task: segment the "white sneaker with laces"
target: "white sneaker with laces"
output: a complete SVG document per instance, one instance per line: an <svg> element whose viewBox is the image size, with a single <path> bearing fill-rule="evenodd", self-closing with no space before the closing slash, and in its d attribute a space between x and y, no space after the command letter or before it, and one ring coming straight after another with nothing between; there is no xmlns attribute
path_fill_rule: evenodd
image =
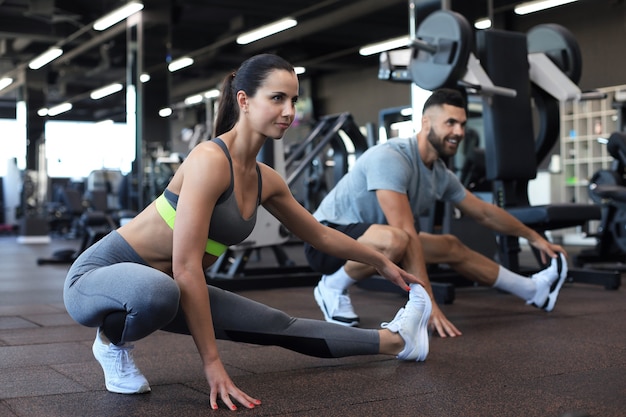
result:
<svg viewBox="0 0 626 417"><path fill-rule="evenodd" d="M432 304L429 296L425 289L419 284L411 284L411 289L409 295L409 300L405 306L398 311L394 319L388 323L382 323L381 327L389 330L395 333L399 333L405 342L405 348L397 355L397 359L409 361L411 360L420 361L424 361L429 353L429 346L428 323L432 309Z"/></svg>
<svg viewBox="0 0 626 417"><path fill-rule="evenodd" d="M135 365L132 355L133 345L126 344L118 346L111 343L105 343L101 338L99 330L93 345L92 350L95 357L100 364L104 372L105 378L105 384L108 391L116 393L127 394L145 393L151 391L151 389L146 379Z"/></svg>
<svg viewBox="0 0 626 417"><path fill-rule="evenodd" d="M338 290L330 288L324 284L324 276L314 290L314 297L323 314L326 321L346 326L358 326L359 322L359 318L354 311L347 290Z"/></svg>
<svg viewBox="0 0 626 417"><path fill-rule="evenodd" d="M526 302L530 304L549 312L552 311L554 307L560 290L567 276L568 269L566 260L564 254L559 254L558 258L553 258L549 267L533 275L531 278L535 283L537 289L534 297Z"/></svg>

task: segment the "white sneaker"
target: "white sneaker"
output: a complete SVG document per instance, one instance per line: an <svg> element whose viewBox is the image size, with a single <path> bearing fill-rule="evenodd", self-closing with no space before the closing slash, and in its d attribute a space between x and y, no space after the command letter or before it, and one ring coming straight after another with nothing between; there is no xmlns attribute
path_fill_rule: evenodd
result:
<svg viewBox="0 0 626 417"><path fill-rule="evenodd" d="M409 296L409 300L405 306L398 311L394 319L388 323L382 323L381 327L389 330L395 333L399 333L405 342L405 347L396 357L401 360L407 360L424 361L429 353L429 347L428 324L432 309L432 304L429 296L425 289L419 284L411 284L411 288Z"/></svg>
<svg viewBox="0 0 626 417"><path fill-rule="evenodd" d="M314 296L317 303L324 315L326 321L346 326L357 326L359 323L359 318L354 311L347 290L338 290L330 288L324 284L324 279L322 278L314 290Z"/></svg>
<svg viewBox="0 0 626 417"><path fill-rule="evenodd" d="M549 312L552 311L554 307L560 290L567 276L568 269L566 260L564 254L559 254L558 258L553 258L549 267L533 275L531 278L535 283L537 289L534 297L526 302L530 304Z"/></svg>
<svg viewBox="0 0 626 417"><path fill-rule="evenodd" d="M133 345L126 344L118 346L111 343L105 344L100 336L100 330L97 335L92 348L93 354L102 367L105 377L105 384L108 391L116 393L129 394L143 393L151 391L150 387L146 379L135 365L132 355Z"/></svg>

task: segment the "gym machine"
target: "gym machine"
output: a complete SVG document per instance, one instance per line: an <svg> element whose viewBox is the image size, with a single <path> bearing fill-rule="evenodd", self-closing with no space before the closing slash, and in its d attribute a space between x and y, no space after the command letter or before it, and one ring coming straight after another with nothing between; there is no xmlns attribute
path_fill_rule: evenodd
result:
<svg viewBox="0 0 626 417"><path fill-rule="evenodd" d="M598 268L612 268L622 272L626 271L626 134L619 132L613 132L607 142L607 150L614 159L609 170L598 170L592 177L588 186L589 197L601 208L601 220L595 235L597 242L594 248L585 249L572 259L574 264L581 267L591 265Z"/></svg>
<svg viewBox="0 0 626 417"><path fill-rule="evenodd" d="M441 10L427 16L417 30L410 49L385 52L380 55L379 78L390 81L411 82L428 91L443 87L464 88L467 92L482 95L484 125L487 142L485 160L486 179L492 181L495 202L529 226L540 232L582 224L601 217L598 208L591 205L550 205L532 208L528 201L527 188L529 180L535 178L537 165L549 152L558 139L559 125L559 101L603 98L598 92L582 93L577 86L581 72L581 55L574 37L564 28L557 25L540 25L525 35L493 30L477 32L480 61L473 54L471 44L471 27L462 16L454 12ZM607 289L619 288L619 273L615 271L581 270L571 269L569 279L582 282L604 284ZM519 272L518 256L520 249L517 237L498 236L500 264ZM536 141L532 130L531 97L539 114L539 136ZM512 54L519 58L514 69L504 57ZM511 139L512 132L517 139Z"/></svg>
<svg viewBox="0 0 626 417"><path fill-rule="evenodd" d="M566 203L531 206L528 197L528 181L535 178L539 158L558 141L558 132L548 133L550 129L540 130L541 137L535 142L530 104L533 97L537 109L545 120L549 106L558 110L559 100L601 98L599 93L582 93L576 85L580 76L580 52L574 39L565 28L555 25L540 25L525 35L492 30L479 32L479 54L489 76L500 84L516 90L518 94L515 98L494 97L483 101L483 114L486 144L486 167L487 179L492 181L495 202L526 225L544 235L546 231L585 225L590 221L601 219L598 206L591 204ZM606 289L617 289L621 283L619 271L592 269L569 268L568 280L572 281L604 285ZM499 260L502 265L514 271L520 271L518 255L520 251L518 238L509 236L499 236ZM558 113L550 119L550 123L559 123ZM533 248L537 261L541 265L539 254ZM506 61L497 58L506 55ZM530 63L530 71L525 70Z"/></svg>

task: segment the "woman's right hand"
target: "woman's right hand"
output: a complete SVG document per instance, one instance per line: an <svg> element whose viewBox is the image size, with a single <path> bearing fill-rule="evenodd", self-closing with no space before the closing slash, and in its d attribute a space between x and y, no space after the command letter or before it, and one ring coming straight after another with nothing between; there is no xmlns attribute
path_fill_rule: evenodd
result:
<svg viewBox="0 0 626 417"><path fill-rule="evenodd" d="M210 404L212 409L218 409L217 398L219 397L226 406L233 411L237 410L237 406L231 401L231 396L242 405L248 408L253 408L261 404L260 400L251 397L239 389L232 381L226 371L220 359L217 359L204 366L204 372L210 387Z"/></svg>

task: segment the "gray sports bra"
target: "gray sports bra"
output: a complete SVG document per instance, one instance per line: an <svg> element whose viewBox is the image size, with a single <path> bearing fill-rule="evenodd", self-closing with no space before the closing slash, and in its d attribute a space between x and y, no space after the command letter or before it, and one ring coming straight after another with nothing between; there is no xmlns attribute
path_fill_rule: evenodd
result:
<svg viewBox="0 0 626 417"><path fill-rule="evenodd" d="M213 211L208 235L209 239L227 246L238 244L247 238L255 227L257 213L256 209L249 219L244 219L240 211L233 191L234 187L234 179L232 161L228 149L224 143L220 138L215 138L211 140L221 147L229 161L231 181L229 187L219 198ZM179 196L165 188L164 197L175 211ZM259 166L257 163L258 189L257 208L261 203L262 179Z"/></svg>

